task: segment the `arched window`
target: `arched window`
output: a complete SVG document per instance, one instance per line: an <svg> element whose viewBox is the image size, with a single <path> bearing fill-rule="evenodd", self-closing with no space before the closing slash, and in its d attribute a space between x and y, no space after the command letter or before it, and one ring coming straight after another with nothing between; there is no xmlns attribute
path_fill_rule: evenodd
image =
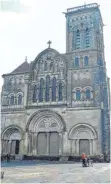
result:
<svg viewBox="0 0 111 184"><path fill-rule="evenodd" d="M53 63L51 61L50 66L50 70L53 70Z"/></svg>
<svg viewBox="0 0 111 184"><path fill-rule="evenodd" d="M75 64L74 62L75 67L79 67L79 58L77 57L75 57Z"/></svg>
<svg viewBox="0 0 111 184"><path fill-rule="evenodd" d="M79 49L80 47L80 33L79 28L76 33L76 49Z"/></svg>
<svg viewBox="0 0 111 184"><path fill-rule="evenodd" d="M40 80L39 93L39 102L43 102L43 96L44 84L44 79L42 77Z"/></svg>
<svg viewBox="0 0 111 184"><path fill-rule="evenodd" d="M85 38L86 48L90 47L90 37L89 30L90 29L86 28L85 33Z"/></svg>
<svg viewBox="0 0 111 184"><path fill-rule="evenodd" d="M45 62L44 65L44 71L47 71L47 62Z"/></svg>
<svg viewBox="0 0 111 184"><path fill-rule="evenodd" d="M35 84L33 91L33 102L36 102L37 100L37 86Z"/></svg>
<svg viewBox="0 0 111 184"><path fill-rule="evenodd" d="M89 89L87 89L86 92L86 98L88 101L91 97L91 93Z"/></svg>
<svg viewBox="0 0 111 184"><path fill-rule="evenodd" d="M59 101L62 101L63 100L62 91L62 83L59 83Z"/></svg>
<svg viewBox="0 0 111 184"><path fill-rule="evenodd" d="M12 95L10 99L10 105L14 105L14 96Z"/></svg>
<svg viewBox="0 0 111 184"><path fill-rule="evenodd" d="M88 66L88 56L85 56L84 59L84 66Z"/></svg>
<svg viewBox="0 0 111 184"><path fill-rule="evenodd" d="M46 78L46 83L45 96L45 100L48 101L50 100L50 77L48 75Z"/></svg>
<svg viewBox="0 0 111 184"><path fill-rule="evenodd" d="M22 103L22 96L23 95L19 94L18 99L18 105L21 105Z"/></svg>
<svg viewBox="0 0 111 184"><path fill-rule="evenodd" d="M52 81L52 101L56 101L56 78L54 77Z"/></svg>
<svg viewBox="0 0 111 184"><path fill-rule="evenodd" d="M77 90L76 93L76 99L77 101L81 100L81 94L80 90Z"/></svg>
<svg viewBox="0 0 111 184"><path fill-rule="evenodd" d="M98 65L103 66L103 62L101 57L99 57L98 60Z"/></svg>

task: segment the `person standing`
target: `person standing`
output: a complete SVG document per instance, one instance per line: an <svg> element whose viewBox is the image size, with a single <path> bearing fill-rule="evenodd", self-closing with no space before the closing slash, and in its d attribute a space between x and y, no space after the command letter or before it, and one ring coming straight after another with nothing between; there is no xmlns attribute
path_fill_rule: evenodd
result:
<svg viewBox="0 0 111 184"><path fill-rule="evenodd" d="M7 162L10 162L10 155L11 154L7 153Z"/></svg>
<svg viewBox="0 0 111 184"><path fill-rule="evenodd" d="M82 153L82 157L81 155L82 159L83 166L84 164L85 166L85 162L86 154L84 153Z"/></svg>

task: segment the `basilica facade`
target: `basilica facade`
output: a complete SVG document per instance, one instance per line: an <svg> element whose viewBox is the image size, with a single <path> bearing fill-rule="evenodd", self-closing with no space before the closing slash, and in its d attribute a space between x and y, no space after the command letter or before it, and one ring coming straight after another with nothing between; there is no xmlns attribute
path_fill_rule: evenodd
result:
<svg viewBox="0 0 111 184"><path fill-rule="evenodd" d="M91 156L95 156L109 152L110 146L110 130L109 91L109 79L106 73L106 65L104 53L103 26L102 18L98 4L94 3L73 8L69 8L65 14L66 18L66 54L61 54L51 47L51 41L48 42L48 47L39 54L32 62L28 63L27 59L17 68L9 74L4 74L3 77L4 83L2 88L1 99L2 103L1 108L1 131L2 155L6 155L8 153L17 157L25 157L23 155L39 157L60 157L79 156L84 152Z"/></svg>

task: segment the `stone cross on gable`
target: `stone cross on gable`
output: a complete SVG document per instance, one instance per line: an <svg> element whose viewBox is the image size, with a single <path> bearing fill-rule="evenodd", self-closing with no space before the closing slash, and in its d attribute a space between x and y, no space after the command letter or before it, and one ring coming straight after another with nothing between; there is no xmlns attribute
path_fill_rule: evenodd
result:
<svg viewBox="0 0 111 184"><path fill-rule="evenodd" d="M52 42L50 40L46 43L49 44L49 48L48 46L49 49Z"/></svg>

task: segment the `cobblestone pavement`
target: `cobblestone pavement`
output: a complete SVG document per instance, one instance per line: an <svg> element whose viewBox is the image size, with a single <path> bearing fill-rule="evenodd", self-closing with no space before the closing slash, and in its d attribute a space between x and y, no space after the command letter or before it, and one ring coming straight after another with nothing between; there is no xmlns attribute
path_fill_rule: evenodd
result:
<svg viewBox="0 0 111 184"><path fill-rule="evenodd" d="M81 163L73 163L61 164L53 163L55 164L50 163L46 163L30 162L32 161L26 162L22 161L17 163L16 162L10 163L2 163L2 169L4 172L5 173L4 178L1 182L4 183L62 183L60 182L65 183L110 183L110 171L111 165L107 163L97 163L93 165L93 167L89 166L91 167L82 168Z"/></svg>

